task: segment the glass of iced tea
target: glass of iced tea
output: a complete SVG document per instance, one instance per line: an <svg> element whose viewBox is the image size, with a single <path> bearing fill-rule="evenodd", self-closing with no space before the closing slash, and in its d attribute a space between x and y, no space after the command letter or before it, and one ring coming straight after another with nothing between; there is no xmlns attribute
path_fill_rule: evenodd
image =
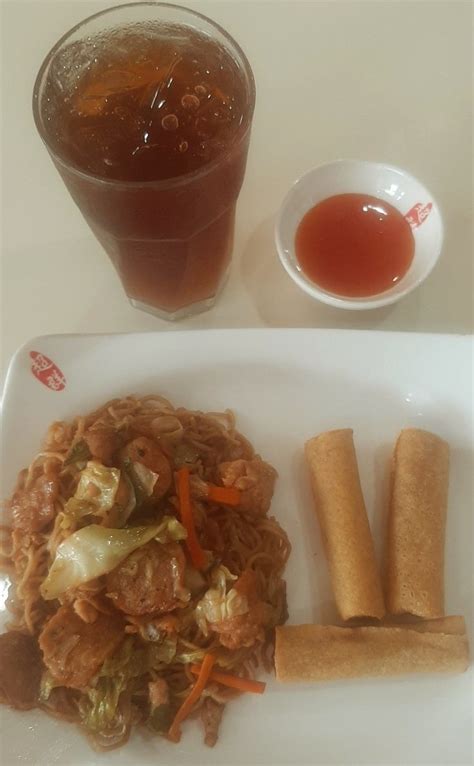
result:
<svg viewBox="0 0 474 766"><path fill-rule="evenodd" d="M215 22L188 9L164 3L136 2L102 11L79 24L62 37L45 58L34 87L33 106L36 125L56 167L83 216L113 262L132 305L172 320L211 308L228 272L232 251L236 203L244 176L255 97L255 85L249 62L238 44Z"/></svg>

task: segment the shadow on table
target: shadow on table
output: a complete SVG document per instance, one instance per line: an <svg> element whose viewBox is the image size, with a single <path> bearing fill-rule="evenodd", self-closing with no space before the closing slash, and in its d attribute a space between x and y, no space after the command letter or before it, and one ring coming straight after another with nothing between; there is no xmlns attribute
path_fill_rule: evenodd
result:
<svg viewBox="0 0 474 766"><path fill-rule="evenodd" d="M250 236L243 250L240 266L243 282L251 297L262 320L266 325L276 327L323 327L365 329L375 329L382 326L386 329L399 329L412 330L416 328L420 309L420 300L419 293L411 294L404 299L402 304L364 311L353 311L337 309L315 301L298 287L285 272L279 260L274 239L274 219L270 218L263 221ZM399 311L403 304L403 312Z"/></svg>

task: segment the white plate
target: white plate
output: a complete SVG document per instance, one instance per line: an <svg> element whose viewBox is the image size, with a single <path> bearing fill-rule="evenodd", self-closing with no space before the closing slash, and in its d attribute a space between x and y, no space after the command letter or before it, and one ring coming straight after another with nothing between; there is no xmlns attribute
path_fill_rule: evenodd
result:
<svg viewBox="0 0 474 766"><path fill-rule="evenodd" d="M287 569L290 622L325 621L334 618L334 607L302 456L304 439L325 429L349 426L354 428L362 481L376 542L380 551L387 498L386 462L399 429L411 425L436 431L451 442L452 463L447 541L446 596L448 613L471 617L472 597L471 568L472 346L472 339L465 337L367 332L296 330L219 331L99 336L52 336L32 340L14 358L6 383L2 432L4 472L3 497L11 491L16 472L29 461L50 421L90 410L112 396L156 391L187 407L205 409L234 408L240 429L250 438L261 455L277 467L280 476L272 510L291 536L294 550ZM281 686L271 680L264 696L244 695L226 709L218 744L212 751L202 746L200 725L188 721L178 746L137 733L124 749L97 756L73 726L52 720L39 712L19 713L3 708L2 763L84 766L237 764L462 764L471 763L472 676L468 673L451 677L408 677L403 679L342 681L305 687ZM31 374L31 351L38 351L58 364L67 381L63 391L50 390Z"/></svg>

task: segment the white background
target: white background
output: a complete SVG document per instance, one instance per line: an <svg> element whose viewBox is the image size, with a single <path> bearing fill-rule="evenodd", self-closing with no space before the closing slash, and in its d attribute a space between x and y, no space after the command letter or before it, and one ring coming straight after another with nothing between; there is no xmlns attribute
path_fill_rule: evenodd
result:
<svg viewBox="0 0 474 766"><path fill-rule="evenodd" d="M247 173L239 202L234 262L230 280L215 310L179 324L180 328L272 326L342 327L471 333L472 329L471 156L471 3L458 1L336 0L326 2L217 0L183 2L220 22L243 45L253 67L257 85L257 105ZM118 278L62 184L35 129L31 112L31 94L35 76L45 54L63 32L86 16L112 3L71 0L9 0L2 2L2 128L3 192L1 328L3 369L17 346L37 334L68 332L107 332L177 328L131 308L123 295ZM338 157L364 158L399 164L421 179L439 202L446 222L446 239L443 258L424 286L395 306L371 312L343 312L314 302L292 283L278 262L273 237L273 218L292 180L311 167Z"/></svg>

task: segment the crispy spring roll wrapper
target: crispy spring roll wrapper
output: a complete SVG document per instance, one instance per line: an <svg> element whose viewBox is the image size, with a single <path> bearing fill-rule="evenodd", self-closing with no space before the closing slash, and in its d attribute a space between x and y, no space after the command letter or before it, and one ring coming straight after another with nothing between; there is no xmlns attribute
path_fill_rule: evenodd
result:
<svg viewBox="0 0 474 766"><path fill-rule="evenodd" d="M386 575L386 598L387 610L393 614L410 614L425 618L435 618L444 616L444 557L449 465L449 448L446 442L434 434L418 429L406 429L400 433L394 451L392 471L392 484L388 525Z"/></svg>
<svg viewBox="0 0 474 766"><path fill-rule="evenodd" d="M393 621L384 623L383 627L396 627L414 630L419 632L444 633L452 635L462 635L466 634L465 618L461 616L448 616L443 618L413 622L399 622Z"/></svg>
<svg viewBox="0 0 474 766"><path fill-rule="evenodd" d="M374 547L361 488L352 429L342 429L323 433L305 443L305 453L310 472L316 510L320 525L337 607L343 620L366 617L381 619L385 612L381 581L375 556Z"/></svg>
<svg viewBox="0 0 474 766"><path fill-rule="evenodd" d="M466 634L431 632L421 632L410 627L359 627L355 628L312 625L278 626L276 630L275 659L276 677L280 682L319 681L365 677L388 677L416 673L463 673L469 665L469 648Z"/></svg>

